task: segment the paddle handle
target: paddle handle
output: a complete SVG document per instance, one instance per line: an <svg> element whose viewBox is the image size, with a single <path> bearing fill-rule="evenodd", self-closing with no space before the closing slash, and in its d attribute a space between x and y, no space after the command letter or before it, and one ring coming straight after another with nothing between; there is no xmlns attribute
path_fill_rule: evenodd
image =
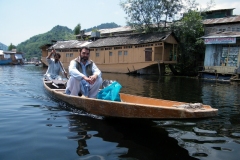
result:
<svg viewBox="0 0 240 160"><path fill-rule="evenodd" d="M62 68L67 79L69 79L67 75L67 73L63 66L61 61L59 61L60 64Z"/></svg>

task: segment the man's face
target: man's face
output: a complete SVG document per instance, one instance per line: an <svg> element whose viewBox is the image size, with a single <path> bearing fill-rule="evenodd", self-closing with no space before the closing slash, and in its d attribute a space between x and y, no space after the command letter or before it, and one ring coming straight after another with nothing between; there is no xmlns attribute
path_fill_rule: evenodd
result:
<svg viewBox="0 0 240 160"><path fill-rule="evenodd" d="M60 58L56 53L54 56L55 61L58 61Z"/></svg>
<svg viewBox="0 0 240 160"><path fill-rule="evenodd" d="M89 58L90 54L88 49L87 51L84 47L84 50L83 48L80 54L81 60L82 62L86 62Z"/></svg>

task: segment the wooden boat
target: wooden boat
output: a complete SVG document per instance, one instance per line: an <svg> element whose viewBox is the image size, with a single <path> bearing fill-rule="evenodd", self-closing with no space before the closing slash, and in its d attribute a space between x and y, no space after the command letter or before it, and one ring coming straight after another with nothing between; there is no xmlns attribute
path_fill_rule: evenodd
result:
<svg viewBox="0 0 240 160"><path fill-rule="evenodd" d="M108 117L136 118L162 119L176 119L197 118L201 118L212 117L217 115L218 109L210 108L212 107L208 105L204 105L200 103L196 104L192 104L181 102L167 100L150 98L138 96L122 93L120 93L121 102L105 100L89 98L77 96L72 96L65 94L65 85L60 81L49 81L43 80L44 87L53 97L57 99L65 102L77 108L85 111L91 114Z"/></svg>

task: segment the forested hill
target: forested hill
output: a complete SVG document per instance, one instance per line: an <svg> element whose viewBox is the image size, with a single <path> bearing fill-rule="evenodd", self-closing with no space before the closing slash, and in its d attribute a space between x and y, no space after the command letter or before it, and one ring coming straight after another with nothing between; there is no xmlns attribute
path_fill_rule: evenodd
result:
<svg viewBox="0 0 240 160"><path fill-rule="evenodd" d="M21 43L17 46L17 50L23 52L25 57L25 58L29 59L32 57L39 57L39 59L41 55L41 51L39 47L47 43L52 43L52 40L68 40L75 39L75 35L73 35L73 31L67 27L61 26L57 25L59 26L56 26L49 31L43 34L41 34L34 36L27 40Z"/></svg>
<svg viewBox="0 0 240 160"><path fill-rule="evenodd" d="M25 53L24 56L25 58L29 59L33 57L37 57L40 58L41 56L41 51L39 47L45 44L49 44L52 43L52 40L75 40L76 38L72 30L67 27L56 25L58 26L53 27L50 31L47 32L42 34L36 35L25 41L17 45L17 51L19 51ZM98 29L113 28L120 27L120 26L112 22L113 23L106 23L87 29L85 29L85 32L91 31L93 29Z"/></svg>

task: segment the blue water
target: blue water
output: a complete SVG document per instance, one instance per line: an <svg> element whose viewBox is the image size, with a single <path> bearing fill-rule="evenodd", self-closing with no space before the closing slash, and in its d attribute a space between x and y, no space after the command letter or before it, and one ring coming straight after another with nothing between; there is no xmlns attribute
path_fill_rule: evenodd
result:
<svg viewBox="0 0 240 160"><path fill-rule="evenodd" d="M172 120L150 120L116 119L107 119L103 117L94 116L72 108L59 101L53 100L45 91L41 79L46 69L39 66L31 65L17 65L15 66L0 66L0 160L9 160L28 159L33 160L52 159L63 160L67 159L71 160L80 159L96 160L125 159L153 160L164 159L181 159L226 160L224 159L238 160L240 156L240 85L234 84L204 81L191 78L171 77L145 76L131 76L123 74L117 74L103 73L103 79L116 80L123 86L121 92L150 97L174 100L188 102L200 102L219 109L218 116L204 119Z"/></svg>

